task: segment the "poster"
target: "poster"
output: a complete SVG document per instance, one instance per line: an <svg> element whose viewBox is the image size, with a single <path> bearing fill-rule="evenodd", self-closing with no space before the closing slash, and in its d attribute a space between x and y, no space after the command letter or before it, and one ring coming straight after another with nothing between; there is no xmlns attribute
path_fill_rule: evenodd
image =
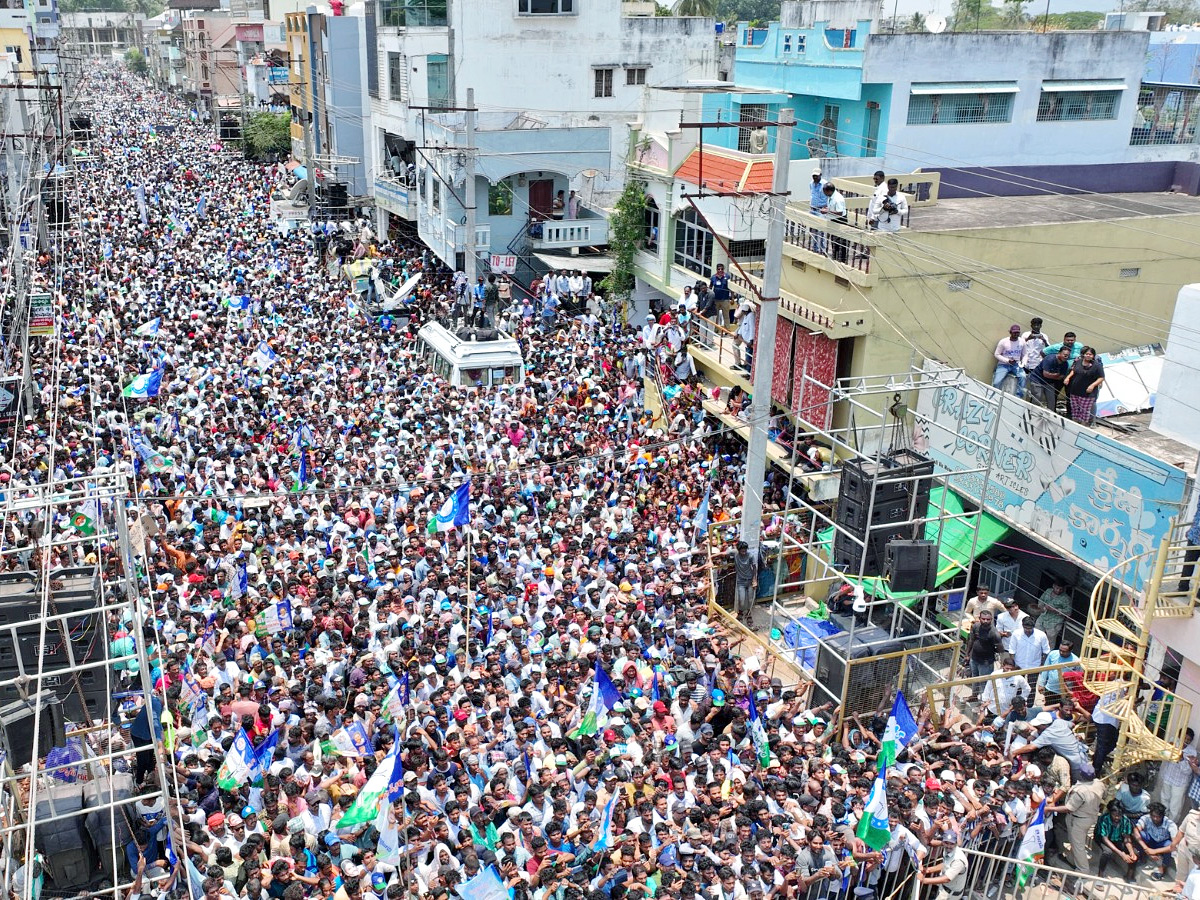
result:
<svg viewBox="0 0 1200 900"><path fill-rule="evenodd" d="M0 436L11 431L19 416L21 389L21 379L18 375L13 377L0 378Z"/></svg>
<svg viewBox="0 0 1200 900"><path fill-rule="evenodd" d="M259 637L276 634L293 627L292 609L289 600L285 599L274 603L256 616L256 632Z"/></svg>
<svg viewBox="0 0 1200 900"><path fill-rule="evenodd" d="M925 367L926 382L936 385L919 391L914 449L930 456L949 472L989 468L984 507L990 514L1037 537L1049 545L1099 571L1107 571L1125 560L1156 549L1182 507L1187 481L1186 472L1048 411L1000 392L953 369L928 361ZM984 471L948 478L951 488L977 502L982 498ZM1154 562L1151 555L1137 573L1140 579L1147 578Z"/></svg>
<svg viewBox="0 0 1200 900"><path fill-rule="evenodd" d="M53 336L55 332L54 312L52 298L49 293L30 294L30 308L28 332L30 336Z"/></svg>

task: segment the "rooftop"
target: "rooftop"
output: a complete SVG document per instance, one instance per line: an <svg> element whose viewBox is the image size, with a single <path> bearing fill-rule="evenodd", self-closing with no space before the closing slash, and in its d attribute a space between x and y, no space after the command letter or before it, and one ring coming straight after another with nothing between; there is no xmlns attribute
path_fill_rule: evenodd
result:
<svg viewBox="0 0 1200 900"><path fill-rule="evenodd" d="M912 228L917 231L935 232L976 228L1013 227L1024 225L1043 225L1086 221L1200 213L1200 198L1180 193L1112 193L1108 194L1059 194L1013 197L981 197L938 200L936 204L920 208L912 215Z"/></svg>
<svg viewBox="0 0 1200 900"><path fill-rule="evenodd" d="M1183 443L1150 430L1152 412L1140 412L1125 415L1097 418L1095 430L1130 448L1140 451L1161 461L1191 472L1196 464L1196 450Z"/></svg>
<svg viewBox="0 0 1200 900"><path fill-rule="evenodd" d="M705 145L693 150L676 171L676 178L715 191L768 191L772 189L774 168L773 157L757 156Z"/></svg>

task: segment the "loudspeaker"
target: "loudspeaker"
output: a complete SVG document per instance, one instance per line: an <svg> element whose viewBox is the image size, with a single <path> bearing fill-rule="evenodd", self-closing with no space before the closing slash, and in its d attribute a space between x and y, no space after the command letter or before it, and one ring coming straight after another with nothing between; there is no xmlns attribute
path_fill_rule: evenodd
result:
<svg viewBox="0 0 1200 900"><path fill-rule="evenodd" d="M92 138L92 121L89 115L72 115L69 120L69 126L72 133L73 140L78 143L88 143Z"/></svg>
<svg viewBox="0 0 1200 900"><path fill-rule="evenodd" d="M871 532L867 540L865 563L863 557L863 548L851 537L840 531L835 532L832 564L849 575L856 576L860 573L869 576L879 576L883 574L886 566L886 548L889 543L911 537L911 525L901 525L888 528L882 528Z"/></svg>
<svg viewBox="0 0 1200 900"><path fill-rule="evenodd" d="M885 629L876 626L854 629L853 640L847 631L823 639L819 645L814 673L817 680L835 696L841 696L845 673L846 660L860 660L901 650L905 645L903 641L892 638ZM899 657L857 664L852 669L852 677L847 696L853 700L854 712L878 708L897 681L900 662Z"/></svg>
<svg viewBox="0 0 1200 900"><path fill-rule="evenodd" d="M37 707L35 699L20 700L0 708L0 726L13 768L18 771L22 766L44 757L54 746L65 746L66 739L65 718L61 699L44 691L41 696L41 721L38 730L38 744L35 755L34 738L34 718Z"/></svg>
<svg viewBox="0 0 1200 900"><path fill-rule="evenodd" d="M899 592L929 592L936 586L938 567L938 556L935 542L927 540L902 540L888 543L886 547L887 572L891 590Z"/></svg>
<svg viewBox="0 0 1200 900"><path fill-rule="evenodd" d="M52 864L47 868L48 882L57 891L76 891L88 887L96 867L90 846L86 839L82 784L78 783L50 784L38 791L35 818L38 822L35 832L35 846Z"/></svg>

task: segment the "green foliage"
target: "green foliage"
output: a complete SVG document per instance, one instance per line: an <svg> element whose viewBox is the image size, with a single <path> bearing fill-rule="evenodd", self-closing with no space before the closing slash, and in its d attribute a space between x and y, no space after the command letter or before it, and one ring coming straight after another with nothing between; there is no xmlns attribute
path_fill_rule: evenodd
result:
<svg viewBox="0 0 1200 900"><path fill-rule="evenodd" d="M1036 30L1096 30L1103 21L1105 15L1101 12L1089 11L1073 11L1060 13L1051 13L1048 17L1044 14L1035 16L1031 26Z"/></svg>
<svg viewBox="0 0 1200 900"><path fill-rule="evenodd" d="M602 291L611 299L620 303L627 301L635 285L635 258L644 236L645 208L646 197L644 183L632 178L626 185L609 218L609 248L614 261L613 271L602 282Z"/></svg>
<svg viewBox="0 0 1200 900"><path fill-rule="evenodd" d="M718 0L715 14L717 19L730 23L745 21L752 24L778 21L781 4L779 0Z"/></svg>
<svg viewBox="0 0 1200 900"><path fill-rule="evenodd" d="M1160 11L1166 14L1166 21L1170 24L1193 24L1200 21L1200 4L1195 0L1166 0L1157 3L1150 0L1129 0L1122 8L1127 11L1144 12Z"/></svg>
<svg viewBox="0 0 1200 900"><path fill-rule="evenodd" d="M1018 28L1024 25L1026 22L1025 8L1029 0L1004 0L1002 12L1002 18L1005 26L1009 28Z"/></svg>
<svg viewBox="0 0 1200 900"><path fill-rule="evenodd" d="M926 20L925 16L918 12L914 12L908 20L904 24L903 28L906 33L922 33L926 31Z"/></svg>
<svg viewBox="0 0 1200 900"><path fill-rule="evenodd" d="M124 58L127 66L134 74L143 75L147 73L149 69L148 63L141 51L136 48L131 48L125 52Z"/></svg>
<svg viewBox="0 0 1200 900"><path fill-rule="evenodd" d="M250 116L246 123L243 135L247 151L253 156L262 156L287 151L291 145L291 136L290 132L291 116L290 112L259 112Z"/></svg>
<svg viewBox="0 0 1200 900"><path fill-rule="evenodd" d="M159 14L165 9L165 2L161 0L62 0L59 4L60 12L75 12L98 11L139 13L149 18Z"/></svg>
<svg viewBox="0 0 1200 900"><path fill-rule="evenodd" d="M712 16L716 13L717 0L676 0L673 10L675 15L684 16Z"/></svg>

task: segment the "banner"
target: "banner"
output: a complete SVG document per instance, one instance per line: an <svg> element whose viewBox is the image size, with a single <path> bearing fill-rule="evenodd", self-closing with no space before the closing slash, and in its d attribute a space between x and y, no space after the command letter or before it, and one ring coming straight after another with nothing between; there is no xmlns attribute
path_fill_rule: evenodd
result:
<svg viewBox="0 0 1200 900"><path fill-rule="evenodd" d="M919 393L913 447L952 473L987 469L949 477L946 482L957 492L983 505L986 511L1098 571L1106 571L1127 559L1155 550L1181 508L1187 481L1186 472L1047 410L1032 405L930 360L925 365L926 386ZM1127 567L1127 575L1147 579L1154 562L1150 555L1141 568ZM985 473L987 498L983 500Z"/></svg>
<svg viewBox="0 0 1200 900"><path fill-rule="evenodd" d="M47 293L30 294L30 305L28 333L31 336L45 336L52 337L55 333L54 309L51 294Z"/></svg>
<svg viewBox="0 0 1200 900"><path fill-rule="evenodd" d="M273 604L255 616L257 636L261 637L275 634L293 627L293 620L291 607L289 599L284 599Z"/></svg>

